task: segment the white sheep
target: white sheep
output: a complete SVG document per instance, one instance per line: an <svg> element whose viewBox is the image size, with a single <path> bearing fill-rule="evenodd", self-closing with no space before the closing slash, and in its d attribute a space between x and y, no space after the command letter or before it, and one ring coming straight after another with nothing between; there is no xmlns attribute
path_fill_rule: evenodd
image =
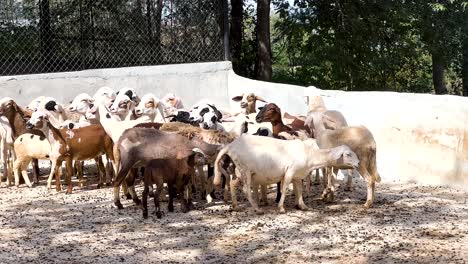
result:
<svg viewBox="0 0 468 264"><path fill-rule="evenodd" d="M151 93L149 93L144 95L141 99L140 103L136 106L133 112L134 112L134 119L138 119L144 115L148 116L150 118L151 122L155 122L156 120L159 122L166 122L164 115L164 111L162 102L155 95ZM160 115L157 118L157 114L156 110L158 110Z"/></svg>
<svg viewBox="0 0 468 264"><path fill-rule="evenodd" d="M235 193L240 178L244 186L244 191L249 201L254 209L257 213L262 213L256 202L257 198L257 191L260 184L264 186L281 181L282 194L278 206L280 214L286 212L283 206L288 185L292 182L294 186L295 196L298 207L303 210L307 209L302 197L302 179L312 170L327 166L348 167L354 167L358 166L359 161L356 155L350 148L345 145L330 149L318 149L315 139L309 139L304 141L298 140L292 140L288 141L265 137L260 137L244 134L222 149L219 153L215 162L215 173L214 184L218 186L221 182L221 171L219 168L219 162L224 155L228 155L236 166L236 179L231 180L232 207L236 210L237 204ZM255 201L251 195L251 187L253 187Z"/></svg>
<svg viewBox="0 0 468 264"><path fill-rule="evenodd" d="M12 178L11 180L12 172L11 174L12 168L11 164L15 157L15 154L13 146L13 131L10 124L8 119L4 116L0 116L0 147L3 163L3 175L6 179L7 185L10 185ZM0 187L2 182L0 177Z"/></svg>
<svg viewBox="0 0 468 264"><path fill-rule="evenodd" d="M32 159L49 159L50 155L51 147L49 141L44 137L37 136L32 134L27 133L20 136L16 139L14 143L14 147L16 155L16 159L13 165L13 170L15 178L15 185L19 187L19 176L20 172L24 180L26 185L32 188L32 185L27 174L27 168Z"/></svg>

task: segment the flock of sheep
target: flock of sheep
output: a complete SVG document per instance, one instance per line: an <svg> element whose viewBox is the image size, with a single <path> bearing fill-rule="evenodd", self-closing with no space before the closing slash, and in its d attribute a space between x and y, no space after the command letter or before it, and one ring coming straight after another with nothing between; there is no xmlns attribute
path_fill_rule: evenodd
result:
<svg viewBox="0 0 468 264"><path fill-rule="evenodd" d="M232 209L239 209L236 197L236 188L241 185L244 193L256 213L262 213L258 203L267 204L267 185L276 184L278 208L280 213L286 212L283 205L289 185L293 184L297 207L302 210L307 209L302 197L304 182L309 193L312 184L320 184L320 170L323 177L323 199L334 200L335 176L339 169L347 170L346 191L351 189L353 170L357 170L367 183L366 209L373 205L375 194L375 183L381 181L376 166L376 143L370 131L363 126L348 126L344 117L340 112L326 109L320 96L308 98L309 112L304 116L293 116L282 112L279 107L252 93L242 94L231 99L239 103L242 110L222 109L204 99L186 110L181 99L173 94L168 94L161 99L152 94L146 94L140 98L134 89L124 88L116 92L108 87L100 87L92 97L85 93L79 94L66 106L49 97L42 96L35 99L27 106L21 107L11 98L1 98L0 103L0 132L4 177L9 185L19 186L21 173L25 185L33 187L26 170L31 162L33 181L37 185L39 178L38 159L47 159L52 162L46 188L51 188L54 175L57 192L61 190L62 163L65 162L65 179L68 194L72 192L72 176L77 176L82 187L85 183L83 176L83 161L95 159L99 177L98 189L111 182L114 189L114 204L121 210L120 193L121 185L126 196L139 205L141 201L135 191L134 184L136 178L142 177L144 182L143 201L143 217L148 217L147 201L149 195L154 198L157 217L161 217L159 202L167 190L169 197L168 210L173 211L173 199L180 197L182 212L188 211L192 205L192 194L198 187L209 204L213 200L215 186L222 185L225 202L231 197ZM257 114L257 100L266 103ZM257 196L260 187L261 199Z"/></svg>

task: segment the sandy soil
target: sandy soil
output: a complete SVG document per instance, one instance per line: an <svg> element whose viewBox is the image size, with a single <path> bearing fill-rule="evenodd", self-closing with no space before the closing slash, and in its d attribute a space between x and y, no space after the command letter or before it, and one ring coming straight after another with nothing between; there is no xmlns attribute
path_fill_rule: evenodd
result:
<svg viewBox="0 0 468 264"><path fill-rule="evenodd" d="M171 263L182 262L225 263L240 262L257 263L274 262L299 263L304 262L329 263L468 263L468 192L451 188L395 183L382 183L377 186L377 199L374 208L367 210L362 208L365 198L364 183L359 179L355 179L356 189L352 192L345 192L339 187L335 204L328 204L318 199L319 188L304 201L312 210L304 212L293 208L294 196L288 195L286 206L287 214L279 215L273 205L265 207L266 215L258 216L251 211L247 201L243 200L244 212L231 212L228 206L219 201L206 208L203 202L196 204L197 209L185 214L181 213L178 202L174 213L167 213L167 203L163 203L164 215L161 220L152 215L147 220L143 220L141 210L130 201L122 200L126 209L118 210L112 204L112 188L95 190L94 177L90 177L88 186L84 188L75 187L72 196L45 190L45 179L35 188L0 188L0 263L113 263L117 262L134 263ZM274 189L269 194L270 204L274 203ZM150 214L155 209L151 199L149 206ZM139 185L137 190L140 196L142 189Z"/></svg>

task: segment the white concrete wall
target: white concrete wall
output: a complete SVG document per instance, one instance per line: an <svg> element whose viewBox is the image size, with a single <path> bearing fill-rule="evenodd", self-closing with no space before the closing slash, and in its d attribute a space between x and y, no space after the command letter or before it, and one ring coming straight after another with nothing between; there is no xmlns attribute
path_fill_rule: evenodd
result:
<svg viewBox="0 0 468 264"><path fill-rule="evenodd" d="M275 102L284 111L298 115L304 115L308 112L303 96L310 95L323 95L327 108L342 111L350 125L364 125L370 129L376 139L378 168L383 180L406 180L437 184L450 184L468 188L468 98L417 94L405 94L385 92L359 92L325 91L314 88L256 81L238 76L233 72L230 62L204 63L90 70L76 72L0 77L0 97L8 96L13 98L21 105L25 105L36 96L47 95L55 97L62 102L69 102L77 93L84 92L92 94L101 86L109 86L117 90L126 86L135 88L140 95L151 91L160 97L170 91L182 97L185 106L189 107L202 98L208 98L221 107L239 109L239 104L229 99L244 92L255 92L270 102Z"/></svg>
<svg viewBox="0 0 468 264"><path fill-rule="evenodd" d="M377 143L377 163L380 174L384 180L394 180L413 181L431 184L447 184L461 186L468 189L468 98L459 96L381 92L359 92L325 91L310 87L305 90L306 95L321 95L328 109L334 109L342 112L350 125L364 125L370 129L374 136Z"/></svg>
<svg viewBox="0 0 468 264"><path fill-rule="evenodd" d="M85 92L92 95L99 87L108 86L116 90L125 87L132 87L140 94L151 92L161 97L167 93L172 92L182 97L186 106L190 106L202 98L208 98L227 107L227 86L228 72L232 68L230 62L214 62L212 63L202 63L140 67L89 70L74 72L11 76L0 77L1 97L11 96L21 105L26 105L29 101L38 96L43 95L55 97L59 102L67 103L79 93Z"/></svg>

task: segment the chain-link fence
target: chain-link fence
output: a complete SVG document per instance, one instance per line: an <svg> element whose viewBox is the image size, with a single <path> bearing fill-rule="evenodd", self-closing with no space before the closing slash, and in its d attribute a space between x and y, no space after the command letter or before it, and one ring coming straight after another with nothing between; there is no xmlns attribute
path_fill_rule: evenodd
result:
<svg viewBox="0 0 468 264"><path fill-rule="evenodd" d="M212 61L219 61L225 58L224 52L225 0L56 0L0 0L0 75L5 75L73 71L88 69Z"/></svg>

